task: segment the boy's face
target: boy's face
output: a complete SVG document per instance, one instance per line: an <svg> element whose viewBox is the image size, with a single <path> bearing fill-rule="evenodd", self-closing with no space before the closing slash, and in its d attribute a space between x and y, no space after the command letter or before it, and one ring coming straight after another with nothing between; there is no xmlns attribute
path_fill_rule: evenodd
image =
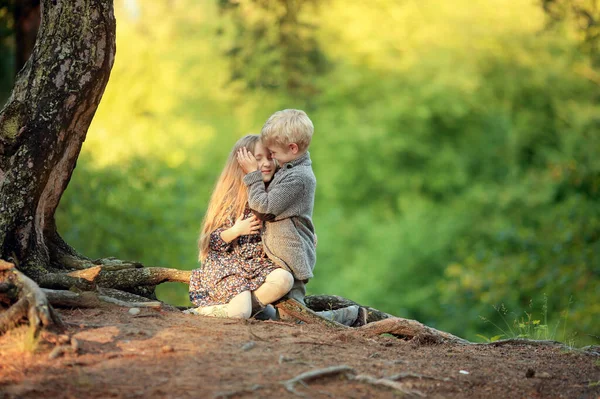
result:
<svg viewBox="0 0 600 399"><path fill-rule="evenodd" d="M300 154L299 153L297 144L293 143L286 146L275 145L275 144L268 146L268 150L269 150L272 158L277 160L280 165L282 165L286 163L294 160L298 158Z"/></svg>

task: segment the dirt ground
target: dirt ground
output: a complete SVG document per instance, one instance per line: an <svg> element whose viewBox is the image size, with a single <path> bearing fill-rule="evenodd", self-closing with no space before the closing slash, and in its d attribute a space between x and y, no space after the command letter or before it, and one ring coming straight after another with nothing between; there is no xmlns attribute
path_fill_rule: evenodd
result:
<svg viewBox="0 0 600 399"><path fill-rule="evenodd" d="M153 397L176 398L227 398L231 397L264 398L296 398L300 395L313 398L378 398L415 397L446 398L600 398L600 355L546 346L510 344L496 346L432 344L420 344L388 336L365 338L356 330L332 331L319 326L278 322L217 319L144 308L138 315L131 315L126 308L111 307L106 309L60 310L62 317L68 324L68 337L76 338L62 348L71 348L58 357L57 344L41 339L34 352L25 350L23 342L25 328L14 330L0 337L0 398L140 398ZM346 372L322 376L286 387L284 382L304 373L336 366L347 366Z"/></svg>

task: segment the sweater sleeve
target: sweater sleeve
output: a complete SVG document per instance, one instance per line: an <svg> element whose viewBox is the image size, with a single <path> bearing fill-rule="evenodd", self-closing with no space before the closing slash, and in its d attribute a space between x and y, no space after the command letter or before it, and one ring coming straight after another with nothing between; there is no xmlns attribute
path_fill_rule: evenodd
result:
<svg viewBox="0 0 600 399"><path fill-rule="evenodd" d="M248 204L251 209L260 213L278 216L295 204L305 188L301 176L289 175L276 184L272 184L269 191L267 193L260 171L256 171L248 174L244 177L244 183L249 187L249 193Z"/></svg>

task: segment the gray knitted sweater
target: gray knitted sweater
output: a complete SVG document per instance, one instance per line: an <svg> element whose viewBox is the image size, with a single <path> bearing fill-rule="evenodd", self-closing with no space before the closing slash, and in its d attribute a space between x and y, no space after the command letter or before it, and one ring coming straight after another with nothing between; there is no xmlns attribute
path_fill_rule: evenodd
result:
<svg viewBox="0 0 600 399"><path fill-rule="evenodd" d="M251 172L244 177L244 182L249 188L249 207L256 212L265 214L263 241L265 252L276 264L292 272L296 280L306 280L313 277L313 271L316 261L316 251L315 232L312 219L316 186L316 179L312 170L310 156L308 152L295 160L284 164L280 170L276 172L269 186L266 190L260 171Z"/></svg>

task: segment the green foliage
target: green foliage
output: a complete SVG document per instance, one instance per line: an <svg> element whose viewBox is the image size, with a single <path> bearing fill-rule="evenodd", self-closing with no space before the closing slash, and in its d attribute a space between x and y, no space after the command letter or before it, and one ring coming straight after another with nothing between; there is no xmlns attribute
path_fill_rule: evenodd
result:
<svg viewBox="0 0 600 399"><path fill-rule="evenodd" d="M570 346L574 347L577 340L575 336L567 336L567 326L569 322L570 309L563 310L558 318L553 315L548 315L548 298L544 294L542 306L538 317L532 301L529 303L528 310L524 310L522 315L518 315L514 313L510 313L504 304L494 307L498 316L503 322L499 324L481 315L480 318L483 322L491 324L496 330L503 333L490 338L478 334L477 337L482 338L487 342L493 342L501 338L523 338L537 340L546 340L561 341L566 343ZM512 317L512 323L508 320Z"/></svg>
<svg viewBox="0 0 600 399"><path fill-rule="evenodd" d="M585 47L569 14L552 24L544 8L529 1L493 2L486 0L399 2L377 0L367 3L332 0L320 8L307 3L297 17L304 25L294 32L298 53L279 45L283 2L245 1L223 14L222 2L116 2L118 53L110 81L83 148L83 153L57 215L62 234L78 249L92 257L111 256L141 260L145 265L196 268L196 237L212 186L234 141L243 134L257 132L270 114L279 108L305 108L317 127L310 151L318 183L314 220L318 236L318 263L308 292L337 294L400 316L408 317L472 340L479 335L491 340L515 336L569 338L576 334L579 344L596 343L592 336L600 330L600 120L599 72L591 46ZM160 297L178 305L187 303L185 285L161 287ZM548 320L534 316L529 303L545 294ZM516 314L505 323L492 306L500 303ZM308 90L296 91L296 85L282 83L291 77ZM568 321L555 330L561 314L568 308ZM285 55L294 56L286 73ZM309 57L312 50L319 51L318 62ZM252 32L263 29L259 41ZM225 56L224 49L239 49Z"/></svg>
<svg viewBox="0 0 600 399"><path fill-rule="evenodd" d="M289 94L309 96L315 94L317 88L312 82L313 78L324 73L328 64L315 36L316 26L310 21L310 11L315 9L320 2L313 0L298 0L294 1L282 0L269 1L255 0L218 0L219 9L224 17L218 31L220 41L226 45L226 52L232 81L238 81L246 88L253 90L258 89L285 89Z"/></svg>

